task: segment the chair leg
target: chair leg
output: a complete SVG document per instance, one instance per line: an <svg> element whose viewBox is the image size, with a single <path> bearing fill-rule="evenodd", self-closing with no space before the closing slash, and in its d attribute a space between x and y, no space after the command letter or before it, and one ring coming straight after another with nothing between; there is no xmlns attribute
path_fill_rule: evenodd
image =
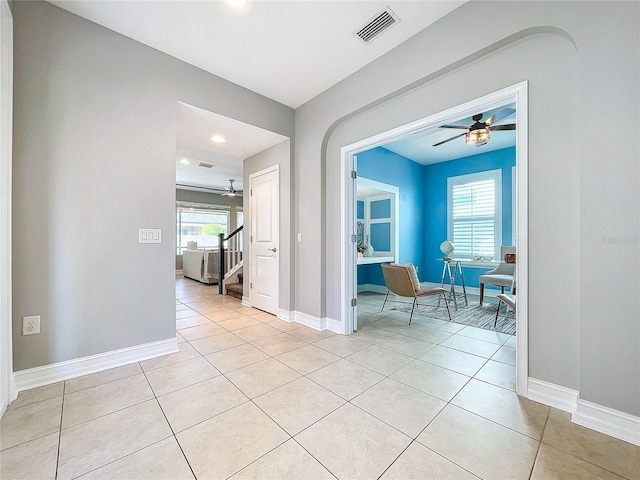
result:
<svg viewBox="0 0 640 480"><path fill-rule="evenodd" d="M410 317L409 325L411 325L412 318L416 304L417 300L417 297L414 297L412 308L411 314Z"/></svg>
<svg viewBox="0 0 640 480"><path fill-rule="evenodd" d="M450 314L450 310L448 304L448 302L446 298L446 294L442 293L445 303L445 307L446 307L450 323L451 321L452 323L452 319Z"/></svg>
<svg viewBox="0 0 640 480"><path fill-rule="evenodd" d="M387 290L387 291L384 302L383 301L383 305L381 311L381 313L384 309L384 307L386 303L388 296L390 292L390 290Z"/></svg>
<svg viewBox="0 0 640 480"><path fill-rule="evenodd" d="M494 322L494 328L495 328L497 324L497 320L501 304L502 304L502 301L500 299L498 305L496 312L496 314Z"/></svg>
<svg viewBox="0 0 640 480"><path fill-rule="evenodd" d="M479 304L481 305L483 304L484 294L484 283L480 283L480 293Z"/></svg>

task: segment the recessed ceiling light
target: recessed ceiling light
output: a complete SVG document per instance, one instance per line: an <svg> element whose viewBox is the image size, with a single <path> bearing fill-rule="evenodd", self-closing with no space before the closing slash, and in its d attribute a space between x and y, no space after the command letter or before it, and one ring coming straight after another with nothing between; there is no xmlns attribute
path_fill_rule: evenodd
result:
<svg viewBox="0 0 640 480"><path fill-rule="evenodd" d="M211 137L211 140L216 143L222 143L226 142L226 139L223 137L219 135L216 135Z"/></svg>
<svg viewBox="0 0 640 480"><path fill-rule="evenodd" d="M247 4L248 2L248 0L227 0L227 4L228 3L233 6L237 7L241 7Z"/></svg>
<svg viewBox="0 0 640 480"><path fill-rule="evenodd" d="M190 162L188 159L184 158L180 160L180 163L187 165L191 163Z"/></svg>

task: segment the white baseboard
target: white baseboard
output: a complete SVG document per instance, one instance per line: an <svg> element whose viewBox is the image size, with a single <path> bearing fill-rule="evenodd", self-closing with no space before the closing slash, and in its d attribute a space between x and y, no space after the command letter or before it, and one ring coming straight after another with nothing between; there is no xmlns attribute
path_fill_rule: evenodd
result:
<svg viewBox="0 0 640 480"><path fill-rule="evenodd" d="M295 316L295 322L296 322L319 331L323 330L326 328L321 318L310 315L299 311L293 312Z"/></svg>
<svg viewBox="0 0 640 480"><path fill-rule="evenodd" d="M341 321L325 317L324 322L327 330L331 331L332 332L344 335L346 334L343 325ZM386 294L386 290L385 288L385 292Z"/></svg>
<svg viewBox="0 0 640 480"><path fill-rule="evenodd" d="M249 301L249 297L245 296L243 296L241 301L241 305L244 306L249 307L251 306Z"/></svg>
<svg viewBox="0 0 640 480"><path fill-rule="evenodd" d="M366 291L379 293L386 294L387 290L386 286L382 285L370 284L360 284L357 288L358 293Z"/></svg>
<svg viewBox="0 0 640 480"><path fill-rule="evenodd" d="M599 432L622 440L640 447L640 417L635 416L606 407L583 400L578 400L576 410L572 417L572 422Z"/></svg>
<svg viewBox="0 0 640 480"><path fill-rule="evenodd" d="M635 416L580 399L578 391L529 377L528 384L528 399L553 407L571 414L571 421L574 423L635 445L640 446L640 417Z"/></svg>
<svg viewBox="0 0 640 480"><path fill-rule="evenodd" d="M532 400L572 414L575 412L579 395L578 391L540 380L528 378L528 398Z"/></svg>
<svg viewBox="0 0 640 480"><path fill-rule="evenodd" d="M286 322L290 323L294 321L294 312L282 309L283 308L278 308L277 318Z"/></svg>
<svg viewBox="0 0 640 480"><path fill-rule="evenodd" d="M176 275L183 275L183 269L179 269L179 270L177 268L176 272Z"/></svg>
<svg viewBox="0 0 640 480"><path fill-rule="evenodd" d="M163 355L178 352L177 341L176 337L164 340L135 346L85 357L14 372L14 378L17 392L85 375Z"/></svg>

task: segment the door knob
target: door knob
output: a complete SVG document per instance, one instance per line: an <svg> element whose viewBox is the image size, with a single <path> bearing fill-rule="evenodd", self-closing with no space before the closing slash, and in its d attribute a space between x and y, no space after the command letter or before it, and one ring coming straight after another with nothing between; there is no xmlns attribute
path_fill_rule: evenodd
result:
<svg viewBox="0 0 640 480"><path fill-rule="evenodd" d="M277 250L275 247L273 248L267 250L274 252L274 254Z"/></svg>

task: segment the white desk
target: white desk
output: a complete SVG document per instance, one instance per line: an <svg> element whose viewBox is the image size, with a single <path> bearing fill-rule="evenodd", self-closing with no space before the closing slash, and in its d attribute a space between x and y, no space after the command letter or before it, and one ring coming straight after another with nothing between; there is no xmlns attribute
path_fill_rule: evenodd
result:
<svg viewBox="0 0 640 480"><path fill-rule="evenodd" d="M384 263L390 263L395 262L395 257L391 256L372 256L368 257L357 257L357 265L377 264Z"/></svg>

